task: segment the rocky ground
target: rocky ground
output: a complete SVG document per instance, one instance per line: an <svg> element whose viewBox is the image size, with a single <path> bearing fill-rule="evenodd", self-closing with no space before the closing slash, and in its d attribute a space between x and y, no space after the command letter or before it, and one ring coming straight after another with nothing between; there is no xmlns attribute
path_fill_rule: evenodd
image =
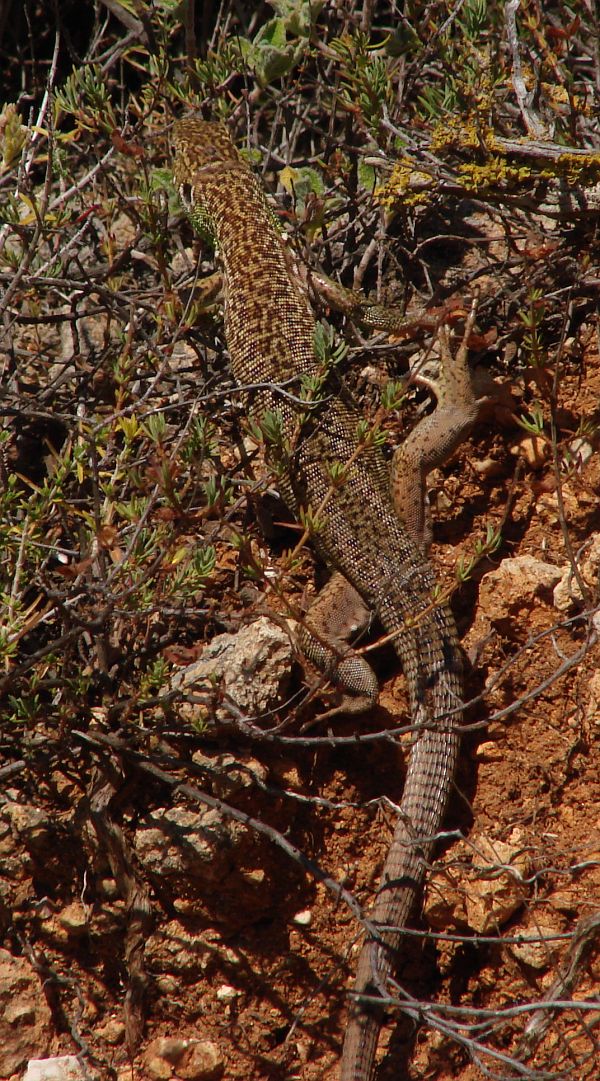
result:
<svg viewBox="0 0 600 1081"><path fill-rule="evenodd" d="M266 836L177 788L182 772L167 766L174 788L129 763L97 778L90 749L82 746L79 762L43 764L43 738L38 742L35 761L6 767L0 812L4 946L0 954L0 1077L20 1080L27 1059L81 1052L89 1075L125 1078L334 1078L345 1004L357 950L357 928L349 910ZM444 1005L493 1010L497 1049L527 1048L528 1061L559 1069L570 1078L599 1078L591 1019L573 1006L543 1013L533 1006L548 999L589 1003L598 986L596 942L600 872L598 725L600 721L599 653L564 546L563 513L585 587L594 591L600 560L598 456L581 447L581 461L557 494L550 461L513 427L482 431L435 483L437 502L445 506L434 557L442 569L453 566L465 534L501 517L510 495L511 508L502 548L453 600L472 667L467 690L471 699L461 765L448 820L449 837L430 877L423 919L413 925L427 937L409 940L398 977L404 989L431 1004L433 1021L415 1033L402 1023L386 1027L390 1053L381 1077L391 1077L410 1058L415 1078L476 1078L464 1052L440 1027ZM384 742L359 742L361 736L405 722L404 681L385 654L380 708L362 723L337 721L334 734L353 738L341 746L295 746L293 729L274 748L236 733L202 740L187 727L188 783L265 822L366 902L377 881L394 820L381 797L400 798L404 756ZM577 415L594 408L600 389L600 361L592 346L581 364L564 379L563 408ZM256 685L289 673L288 637L266 620L265 642L251 636L248 657L259 657ZM148 1021L133 1061L127 1052L126 965L138 958ZM182 732L163 729L160 751L182 752ZM527 479L510 488L516 455L530 456ZM232 695L238 684L230 661L224 664ZM529 1008L515 1018L501 1013L516 1004Z"/></svg>

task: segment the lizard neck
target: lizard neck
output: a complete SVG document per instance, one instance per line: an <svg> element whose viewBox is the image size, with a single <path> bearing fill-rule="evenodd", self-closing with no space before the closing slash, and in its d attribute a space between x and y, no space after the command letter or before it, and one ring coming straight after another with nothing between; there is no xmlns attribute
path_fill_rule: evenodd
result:
<svg viewBox="0 0 600 1081"><path fill-rule="evenodd" d="M202 203L212 222L225 278L225 331L236 379L240 382L273 381L287 379L290 375L313 372L317 367L313 346L315 320L301 285L291 275L283 244L276 230L257 178L243 167L233 167L208 177L202 184Z"/></svg>

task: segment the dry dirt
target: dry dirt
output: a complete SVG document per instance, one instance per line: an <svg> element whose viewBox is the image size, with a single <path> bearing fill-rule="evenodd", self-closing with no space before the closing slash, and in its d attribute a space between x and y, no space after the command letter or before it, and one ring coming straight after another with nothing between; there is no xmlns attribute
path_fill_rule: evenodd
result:
<svg viewBox="0 0 600 1081"><path fill-rule="evenodd" d="M139 895L128 894L90 828L85 789L94 785L88 758L81 771L26 769L6 778L0 817L2 951L0 955L0 1078L21 1078L27 1058L82 1052L90 1077L130 1079L223 1077L251 1081L334 1081L340 1050L346 999L358 949L356 923L347 909L266 837L197 805L134 768L114 777L113 815L122 845L150 902L149 916L140 921L146 974L145 1023L140 1049L130 1062L124 1008L129 917ZM522 1054L528 1065L571 1078L600 1078L595 1015L566 1007L500 1019L499 1010L555 998L586 1003L597 993L600 972L590 917L599 916L600 876L600 652L597 644L585 649L589 623L569 620L585 609L575 598L558 611L552 589L568 563L551 458L536 457L520 429L490 417L435 481L437 498L435 560L442 576L490 523L499 524L510 501L502 546L455 594L453 603L471 666L467 690L474 703L468 712L461 767L446 824L466 839L449 839L439 853L424 909L412 927L448 936L408 939L397 976L404 991L428 1003L493 1010L490 1032L471 1033L505 1053ZM376 884L391 833L393 814L378 798L399 800L406 759L390 742L360 742L359 736L406 722L404 680L385 651L378 662L382 683L381 706L365 721L336 721L335 735L357 735L356 743L328 747L251 745L226 732L219 741L172 738L180 755L202 746L202 762L224 768L230 779L225 787L205 774L190 781L269 824L367 903ZM442 1031L454 1017L440 1013L437 1028L425 1023L416 1031L398 1015L385 1025L380 1081L398 1077L408 1062L413 1081L471 1081L478 1075L464 1048ZM600 462L595 452L563 482L562 499L572 548L584 567L596 544L596 573L588 566L590 593L597 598ZM580 417L594 417L600 393L600 363L591 343L583 365L567 364L561 390L563 432ZM548 1021L528 1050L518 1046L525 1023ZM513 486L516 446L532 458ZM237 760L256 772L266 787L262 790L230 764ZM516 1076L501 1062L483 1058L498 1076Z"/></svg>

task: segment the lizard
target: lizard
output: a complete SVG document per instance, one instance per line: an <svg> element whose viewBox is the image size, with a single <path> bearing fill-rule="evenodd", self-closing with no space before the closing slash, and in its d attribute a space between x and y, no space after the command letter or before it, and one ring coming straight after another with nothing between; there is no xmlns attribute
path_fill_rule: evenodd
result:
<svg viewBox="0 0 600 1081"><path fill-rule="evenodd" d="M189 117L176 122L173 130L173 173L180 197L197 231L212 233L224 276L224 332L235 380L241 387L253 385L246 395L247 412L258 422L269 414L277 416L285 449L280 453L278 483L283 500L302 521L308 522L315 550L336 575L336 590L349 590L357 605L376 617L391 636L407 681L414 738L393 837L370 918L370 931L361 950L341 1057L341 1081L372 1081L383 1012L363 1002L363 996L379 998L391 972L403 929L421 889L424 875L443 821L459 754L459 729L462 714L463 672L456 627L448 603L433 599L435 576L426 555L422 526L403 522L394 509L385 459L374 442L360 442L358 425L361 418L337 370L328 372L324 381L315 349L315 317L303 282L296 272L273 221L262 183L235 147L225 125ZM477 404L466 375L457 391L460 408L451 402L441 409L442 423L426 421L434 430L437 423L439 447L419 459L419 429L408 456L419 476L459 443L476 420ZM350 653L338 665L340 682L371 702L375 693L366 660ZM312 401L290 392L290 379L296 379L298 390L316 379L320 391ZM406 450L396 458L395 489L403 489ZM464 374L467 364L467 333L459 357ZM436 430L426 432L425 449L436 444ZM408 491L407 509L422 493ZM336 465L342 464L342 481L333 479ZM321 661L328 664L328 643Z"/></svg>

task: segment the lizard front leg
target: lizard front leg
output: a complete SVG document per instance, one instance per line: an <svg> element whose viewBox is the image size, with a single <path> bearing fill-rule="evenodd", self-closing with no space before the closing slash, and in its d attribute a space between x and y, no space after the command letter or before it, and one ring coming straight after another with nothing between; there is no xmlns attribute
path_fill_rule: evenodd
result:
<svg viewBox="0 0 600 1081"><path fill-rule="evenodd" d="M377 677L366 660L348 645L348 640L367 628L372 617L368 607L353 586L339 572L335 572L313 601L298 637L299 646L305 657L343 691L343 698L339 705L320 714L317 720L330 719L337 715L359 714L368 711L376 703L379 691Z"/></svg>

